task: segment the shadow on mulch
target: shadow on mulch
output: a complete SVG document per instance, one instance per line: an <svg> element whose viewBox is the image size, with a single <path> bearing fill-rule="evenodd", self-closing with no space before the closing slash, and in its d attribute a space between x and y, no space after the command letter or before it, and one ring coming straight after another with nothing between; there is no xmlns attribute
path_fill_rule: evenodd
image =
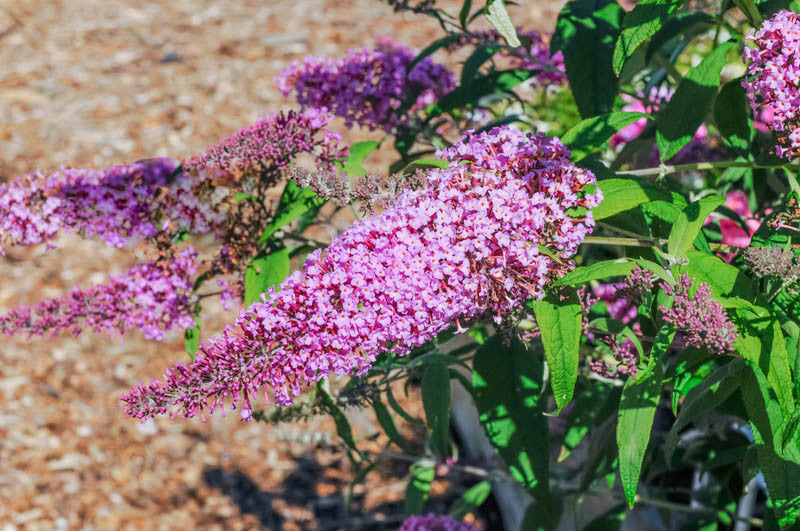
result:
<svg viewBox="0 0 800 531"><path fill-rule="evenodd" d="M311 511L314 516L314 522L300 525L302 530L331 531L385 531L397 529L405 518L403 501L384 503L366 510L363 495L355 495L347 508L344 497L350 484L341 480L323 477L324 468L310 453L295 459L296 469L284 479L277 492L264 490L244 472L238 469L228 470L218 467L207 467L203 473L204 483L213 488L217 488L237 505L241 513L256 516L262 528L272 531L283 531L285 520L272 505L277 499L286 504ZM454 499L454 493L447 492L440 496L432 496L425 505L431 512L445 512ZM319 486L333 488L338 494L327 496L318 496Z"/></svg>

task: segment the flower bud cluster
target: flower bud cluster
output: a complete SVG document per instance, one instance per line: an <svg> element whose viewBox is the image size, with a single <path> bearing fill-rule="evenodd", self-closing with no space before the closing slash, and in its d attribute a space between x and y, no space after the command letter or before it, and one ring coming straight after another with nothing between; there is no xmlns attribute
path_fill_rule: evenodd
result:
<svg viewBox="0 0 800 531"><path fill-rule="evenodd" d="M709 352L720 355L732 351L738 335L735 325L731 322L721 304L711 298L712 290L708 284L702 283L697 287L695 294L691 296L690 291L694 284L694 279L689 279L688 275L681 273L676 284L672 285L662 282L659 286L665 294L674 298L671 307L659 306L662 317L665 321L674 325L686 333L686 345L699 348L707 348Z"/></svg>
<svg viewBox="0 0 800 531"><path fill-rule="evenodd" d="M380 39L375 49L350 50L346 58L336 59L324 56L307 56L301 62L295 61L275 78L279 89L285 97L295 90L298 103L313 108L326 108L344 119L348 128L356 124L373 130L381 128L389 132L395 127L408 121L408 114L432 102L455 88L454 74L445 67L426 57L408 70L417 53L388 39ZM406 113L401 108L408 98L413 98Z"/></svg>
<svg viewBox="0 0 800 531"><path fill-rule="evenodd" d="M798 129L798 106L800 106L800 22L796 13L788 10L782 10L763 22L761 28L751 31L746 38L757 45L753 48L745 47L743 61L750 61L747 67L747 74L742 84L746 88L753 110L757 113L762 106L770 109L770 126L777 134L778 145L774 146L777 157L789 159L800 154L800 129Z"/></svg>
<svg viewBox="0 0 800 531"><path fill-rule="evenodd" d="M365 373L380 353L390 350L403 356L455 323L461 333L469 320L488 313L497 320L529 299L542 296L545 285L565 273L579 244L595 225L589 211L576 220L567 213L596 206L603 197L594 189L595 175L570 163L568 150L559 140L504 127L478 134L468 132L458 143L437 155L451 162L448 168L431 170L424 188L402 192L387 210L358 222L334 240L328 248L310 253L302 270L291 274L276 291L241 312L237 320L221 334L202 343L194 363L167 369L163 380L137 387L121 398L129 415L145 419L179 407L186 418L212 411L230 402L249 420L252 410L251 401L262 389L267 400L270 388L278 405L288 404L307 386L331 374Z"/></svg>
<svg viewBox="0 0 800 531"><path fill-rule="evenodd" d="M323 106L318 106L322 108L309 108L298 112L292 111L266 115L254 124L244 128L226 137L203 153L196 155L185 164L190 170L219 169L234 173L258 172L283 169L301 152L315 153L317 164L327 165L336 160L340 160L347 156L347 146L340 145L341 135L325 128L332 117Z"/></svg>

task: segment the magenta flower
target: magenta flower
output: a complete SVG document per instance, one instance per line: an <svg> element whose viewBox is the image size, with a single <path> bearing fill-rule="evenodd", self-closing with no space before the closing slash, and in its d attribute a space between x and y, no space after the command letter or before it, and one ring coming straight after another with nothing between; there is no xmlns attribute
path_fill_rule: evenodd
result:
<svg viewBox="0 0 800 531"><path fill-rule="evenodd" d="M569 152L560 141L504 127L480 134L467 133L457 144L437 155L450 161L449 168L429 171L427 184L422 189L402 192L387 210L357 223L333 241L327 249L309 255L302 270L291 274L276 291L241 312L237 320L220 335L203 343L194 362L188 367L181 364L164 372L164 381L138 386L122 397L128 415L142 419L165 413L177 405L185 418L214 411L228 401L240 407L243 418L250 419L252 398L271 389L278 404L287 404L307 386L331 374L365 373L379 354L388 350L404 356L455 323L461 331L469 320L484 315L500 316L541 295L546 284L564 274L583 237L595 226L590 212L575 220L566 211L580 207L591 209L601 201L600 192L587 192L584 187L596 183L594 175L569 162Z"/></svg>
<svg viewBox="0 0 800 531"><path fill-rule="evenodd" d="M98 285L84 290L76 289L68 296L42 301L32 306L21 306L0 317L0 332L10 336L15 333L42 336L49 331L54 335L63 330L68 330L75 336L87 328L95 332L123 333L134 328L140 329L148 339L163 340L166 331L175 328L185 329L195 326L192 310L195 302L192 291L193 283L191 278L196 272L197 253L189 247L167 263L150 263L138 265L120 276L112 277L107 284Z"/></svg>
<svg viewBox="0 0 800 531"><path fill-rule="evenodd" d="M80 232L89 236L97 235L111 245L121 247L130 239L139 239L154 235L163 225L172 222L180 229L201 233L209 231L224 220L224 216L217 211L215 202L202 201L192 194L192 177L182 173L175 174L177 163L164 158L138 162L131 165L113 167L107 170L75 169L63 169L50 175L33 174L0 186L0 254L4 245L33 245L49 241L62 230Z"/></svg>
<svg viewBox="0 0 800 531"><path fill-rule="evenodd" d="M324 108L266 115L256 123L228 136L201 154L196 155L185 164L190 170L217 169L233 172L244 172L248 170L264 171L274 169L279 170L285 168L301 152L315 153L317 164L328 165L334 161L343 159L348 154L346 146L340 146L341 135L326 128L331 117Z"/></svg>
<svg viewBox="0 0 800 531"><path fill-rule="evenodd" d="M777 133L778 143L775 148L778 157L791 158L800 154L800 130L797 130L797 111L800 100L800 25L797 13L787 10L782 10L763 22L762 27L749 33L746 39L755 43L755 48L745 47L743 61L750 61L747 67L747 75L743 83L749 97L753 111L763 119L769 120L770 127ZM758 112L763 108L768 108L769 112Z"/></svg>
<svg viewBox="0 0 800 531"><path fill-rule="evenodd" d="M407 112L412 112L432 102L455 88L454 75L443 66L427 58L419 62L407 73L408 67L417 54L413 50L387 39L379 39L375 49L350 50L346 58L336 59L324 56L306 56L302 62L294 61L275 80L284 97L295 91L298 103L304 106L331 110L334 114L345 118L347 128L356 124L373 129L381 128L389 132L396 126L407 122L408 114L398 115L398 110L408 97L416 98Z"/></svg>
<svg viewBox="0 0 800 531"><path fill-rule="evenodd" d="M710 352L720 355L731 351L738 335L735 325L729 320L721 304L711 298L712 289L705 283L701 283L696 289L694 295L689 294L695 280L689 279L688 275L682 274L674 286L662 282L659 287L669 296L675 297L670 307L660 306L659 309L665 321L674 325L685 332L687 345L699 348L707 348Z"/></svg>
<svg viewBox="0 0 800 531"><path fill-rule="evenodd" d="M478 531L480 528L468 523L456 520L448 515L438 515L434 513L426 515L416 515L408 517L401 525L398 531Z"/></svg>

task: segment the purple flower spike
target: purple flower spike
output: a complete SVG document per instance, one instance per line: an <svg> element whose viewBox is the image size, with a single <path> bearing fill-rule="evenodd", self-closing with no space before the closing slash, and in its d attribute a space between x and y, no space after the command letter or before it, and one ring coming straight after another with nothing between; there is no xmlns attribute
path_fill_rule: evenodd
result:
<svg viewBox="0 0 800 531"><path fill-rule="evenodd" d="M192 277L196 272L197 253L189 247L167 263L150 263L138 265L120 276L112 277L109 283L92 287L85 290L76 289L68 296L42 301L33 306L21 306L0 317L0 332L10 336L15 333L42 336L49 330L53 336L63 330L70 330L75 337L84 329L90 329L95 332L123 333L134 328L141 329L147 339L163 340L166 331L173 328L186 329L195 326L192 310L195 301L192 292Z"/></svg>
<svg viewBox="0 0 800 531"><path fill-rule="evenodd" d="M586 193L583 188L596 182L594 175L570 163L568 150L559 140L503 127L482 134L467 133L457 144L437 155L450 161L449 168L430 170L427 184L421 189L402 192L387 210L358 222L334 240L328 248L309 254L302 271L293 272L276 291L242 311L232 326L200 346L198 356L190 366L179 365L166 371L163 383L137 387L121 399L129 416L144 418L179 407L185 418L220 408L228 401L248 411L257 393L271 389L278 405L290 404L303 388L330 374L364 374L379 354L388 350L404 356L455 323L460 325L485 313L498 319L530 299L542 296L545 285L565 273L579 244L595 225L589 211L581 220L568 216L568 209L596 207L601 198L600 192Z"/></svg>
<svg viewBox="0 0 800 531"><path fill-rule="evenodd" d="M387 39L380 39L375 49L350 50L346 58L336 60L325 56L307 56L301 62L294 61L275 79L279 89L285 97L296 90L298 104L310 107L330 109L334 114L345 118L347 128L357 124L373 130L382 128L389 132L396 126L406 123L408 116L398 116L394 113L410 95L418 94L409 111L413 111L431 103L455 88L454 75L443 66L426 57L407 72L408 67L417 54L413 50Z"/></svg>
<svg viewBox="0 0 800 531"><path fill-rule="evenodd" d="M219 169L231 172L245 172L249 170L282 170L300 153L306 152L315 153L317 164L328 165L347 156L347 146L340 146L341 135L325 129L331 117L324 108L266 115L256 123L228 136L201 154L196 155L186 164L190 170Z"/></svg>
<svg viewBox="0 0 800 531"><path fill-rule="evenodd" d="M479 531L480 528L472 524L458 521L448 515L439 515L431 513L427 515L416 515L408 517L402 524L398 531Z"/></svg>
<svg viewBox="0 0 800 531"><path fill-rule="evenodd" d="M200 200L192 194L191 177L183 173L172 175L178 166L174 161L162 158L138 162L131 165L113 167L107 170L75 169L63 169L50 175L33 174L0 186L0 254L4 245L33 245L50 241L61 231L79 231L89 236L97 235L111 245L120 247L132 239L139 239L154 235L164 222L173 221L179 228L197 232L207 232L225 219L211 205ZM175 199L162 202L156 201L165 187L167 192L164 196Z"/></svg>

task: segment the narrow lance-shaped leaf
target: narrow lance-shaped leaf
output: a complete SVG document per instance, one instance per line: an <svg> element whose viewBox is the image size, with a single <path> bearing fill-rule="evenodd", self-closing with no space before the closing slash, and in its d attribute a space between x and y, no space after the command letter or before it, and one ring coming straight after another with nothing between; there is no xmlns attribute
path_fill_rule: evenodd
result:
<svg viewBox="0 0 800 531"><path fill-rule="evenodd" d="M550 380L556 404L559 410L569 404L573 395L578 371L580 340L582 329L582 312L578 297L574 289L568 289L556 294L551 293L533 305L536 319L549 368Z"/></svg>
<svg viewBox="0 0 800 531"><path fill-rule="evenodd" d="M598 186L603 194L603 199L599 205L592 210L595 219L600 220L610 217L648 202L658 200L671 201L672 197L668 191L654 184L642 179L628 178L614 178L599 181Z"/></svg>
<svg viewBox="0 0 800 531"><path fill-rule="evenodd" d="M694 202L686 206L681 212L676 220L668 240L668 253L676 257L683 257L692 246L709 214L725 202L725 198L720 196L709 196Z"/></svg>
<svg viewBox="0 0 800 531"><path fill-rule="evenodd" d="M184 331L184 345L187 353L193 362L200 342L200 331L201 319L198 314L195 318L195 326Z"/></svg>
<svg viewBox="0 0 800 531"><path fill-rule="evenodd" d="M381 144L376 141L363 141L351 144L349 149L350 153L343 163L342 167L347 173L362 177L366 175L366 169L363 168L363 161Z"/></svg>
<svg viewBox="0 0 800 531"><path fill-rule="evenodd" d="M446 363L435 361L428 364L421 384L423 405L428 426L431 431L434 443L440 456L448 456L450 449L450 374Z"/></svg>
<svg viewBox="0 0 800 531"><path fill-rule="evenodd" d="M729 396L739 389L740 385L739 376L745 364L743 360L739 359L725 364L703 379L701 383L690 391L685 399L675 422L666 436L664 447L665 458L669 466L677 444L680 431L691 423L704 416L724 402Z"/></svg>
<svg viewBox="0 0 800 531"><path fill-rule="evenodd" d="M540 498L547 495L549 471L548 458L549 451L547 422L543 414L546 407L546 399L542 397L544 365L541 351L529 351L516 339L509 348L496 334L477 350L473 362L473 393L480 420L489 439L514 478Z"/></svg>
<svg viewBox="0 0 800 531"><path fill-rule="evenodd" d="M625 127L641 119L653 119L650 114L638 112L614 112L582 120L563 135L562 140L566 146L570 148L573 160L577 162L592 153L603 147L613 135Z"/></svg>
<svg viewBox="0 0 800 531"><path fill-rule="evenodd" d="M625 62L641 44L654 35L662 26L667 17L671 14L682 4L684 0L643 0L634 7L632 11L626 14L623 20L623 29L616 43L613 56L613 65L614 71L617 75L621 72Z"/></svg>
<svg viewBox="0 0 800 531"><path fill-rule="evenodd" d="M658 118L656 136L658 148L662 161L667 161L680 151L692 138L703 121L711 106L720 83L720 74L728 52L737 44L733 42L726 42L721 44L708 55L681 80L673 96L660 112Z"/></svg>
<svg viewBox="0 0 800 531"><path fill-rule="evenodd" d="M429 496L431 485L435 477L435 470L433 466L419 462L412 464L405 495L405 508L406 514L419 514L423 512L425 502Z"/></svg>
<svg viewBox="0 0 800 531"><path fill-rule="evenodd" d="M602 279L619 276L626 276L631 273L635 263L624 259L597 262L587 266L582 266L575 269L570 272L555 283L556 286L572 286L581 285L593 280Z"/></svg>
<svg viewBox="0 0 800 531"><path fill-rule="evenodd" d="M614 0L572 0L560 12L551 44L551 52L562 51L569 84L581 116L587 118L611 111L617 92L617 79L612 67L612 57L624 14L622 9Z"/></svg>
<svg viewBox="0 0 800 531"><path fill-rule="evenodd" d="M748 99L742 83L742 78L737 78L725 84L717 96L714 105L714 119L726 144L736 150L740 155L745 156L749 153L749 149L755 135L755 131L753 121L750 115L750 108Z"/></svg>
<svg viewBox="0 0 800 531"><path fill-rule="evenodd" d="M521 43L517 35L515 27L507 11L504 0L488 0L487 3L485 13L488 20L506 40L511 47L519 47Z"/></svg>
<svg viewBox="0 0 800 531"><path fill-rule="evenodd" d="M452 517L458 520L463 519L467 514L476 510L488 497L491 492L491 483L488 481L481 481L466 491L456 502L449 512Z"/></svg>
<svg viewBox="0 0 800 531"><path fill-rule="evenodd" d="M284 226L294 221L302 215L307 212L322 205L324 201L316 196L314 192L307 188L300 188L293 180L289 180L286 185L279 201L275 216L271 223L265 228L259 239L259 243L262 245L266 244L273 235Z"/></svg>
<svg viewBox="0 0 800 531"><path fill-rule="evenodd" d="M630 507L633 506L646 450L650 439L655 412L660 398L662 383L662 371L660 362L655 362L646 370L638 372L636 377L628 379L623 388L619 409L616 437L619 454L619 469L624 493Z"/></svg>
<svg viewBox="0 0 800 531"><path fill-rule="evenodd" d="M244 289L244 300L246 307L260 299L261 294L267 292L270 287L275 287L289 275L291 269L289 251L287 247L273 252L259 255L252 260L245 270Z"/></svg>

